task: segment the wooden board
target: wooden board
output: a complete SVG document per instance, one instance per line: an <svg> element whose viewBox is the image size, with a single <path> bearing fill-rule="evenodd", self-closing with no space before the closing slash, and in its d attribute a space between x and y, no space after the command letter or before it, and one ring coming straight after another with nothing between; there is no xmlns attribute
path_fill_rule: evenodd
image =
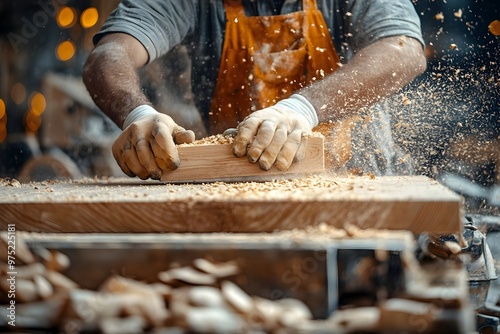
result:
<svg viewBox="0 0 500 334"><path fill-rule="evenodd" d="M39 183L21 184L0 179L0 228L5 229L8 224L15 224L18 230L45 232L248 232L268 232L314 226L322 223L341 228L348 224L366 228L386 229L447 234L461 231L461 197L435 181L425 177L341 177L316 175L297 179L257 183L166 184L159 182L148 182L132 179L110 180L95 180L67 183Z"/></svg>
<svg viewBox="0 0 500 334"><path fill-rule="evenodd" d="M324 150L324 137L312 137L307 138L305 157L300 161L295 163L286 171L280 171L274 166L268 171L264 171L260 169L258 164L249 163L246 157L238 158L232 152L232 144L218 144L187 146L179 146L178 150L181 161L181 164L177 170L165 172L160 179L163 181L187 181L191 182L214 181L245 181L252 180L263 181L278 177L283 178L291 178L299 175L321 173L325 171Z"/></svg>

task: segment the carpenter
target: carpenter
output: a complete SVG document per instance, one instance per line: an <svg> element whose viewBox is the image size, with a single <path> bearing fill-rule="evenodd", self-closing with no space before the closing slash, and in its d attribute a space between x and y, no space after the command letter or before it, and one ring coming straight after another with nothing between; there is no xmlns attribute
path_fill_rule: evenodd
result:
<svg viewBox="0 0 500 334"><path fill-rule="evenodd" d="M179 125L166 113L160 113L142 91L136 71L180 45L185 46L191 60L191 84L196 106L208 133L217 134L236 127L233 151L237 157L247 156L250 163L258 163L261 169L267 170L274 166L280 170L287 170L293 162L302 159L304 150L303 137L314 129L325 133L341 164L348 163L361 145L350 145L353 121L363 108L372 106L403 87L427 68L419 18L410 0L171 0L123 0L94 38L95 47L85 64L83 75L86 86L98 107L123 130L112 149L116 161L126 174L144 179L159 179L162 173L178 168L180 161L175 144L194 142L194 132ZM391 155L394 150L373 150Z"/></svg>

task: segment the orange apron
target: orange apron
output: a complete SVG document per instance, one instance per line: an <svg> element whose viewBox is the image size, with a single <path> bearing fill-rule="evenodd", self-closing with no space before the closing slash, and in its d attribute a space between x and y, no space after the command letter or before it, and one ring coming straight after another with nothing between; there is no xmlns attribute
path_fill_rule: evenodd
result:
<svg viewBox="0 0 500 334"><path fill-rule="evenodd" d="M296 90L324 77L337 69L340 61L332 42L330 34L322 14L317 7L316 0L303 0L303 11L273 16L246 16L241 0L224 0L227 21L225 36L217 82L209 116L210 134L221 133L228 128L234 127L252 112L271 106L280 100L288 97Z"/></svg>

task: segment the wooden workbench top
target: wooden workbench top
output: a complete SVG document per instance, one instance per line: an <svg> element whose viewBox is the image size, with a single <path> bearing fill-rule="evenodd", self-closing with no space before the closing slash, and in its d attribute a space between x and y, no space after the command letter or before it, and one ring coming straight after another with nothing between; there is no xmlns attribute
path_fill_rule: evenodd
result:
<svg viewBox="0 0 500 334"><path fill-rule="evenodd" d="M5 229L8 224L15 224L18 230L41 232L91 233L156 232L268 232L314 226L323 223L341 228L348 223L359 227L445 234L461 231L461 198L437 182L423 176L405 177L338 177L326 175L317 175L292 180L280 180L265 182L255 182L195 184L171 184L133 179L87 180L68 182L48 182L21 184L14 180L0 180L0 228Z"/></svg>

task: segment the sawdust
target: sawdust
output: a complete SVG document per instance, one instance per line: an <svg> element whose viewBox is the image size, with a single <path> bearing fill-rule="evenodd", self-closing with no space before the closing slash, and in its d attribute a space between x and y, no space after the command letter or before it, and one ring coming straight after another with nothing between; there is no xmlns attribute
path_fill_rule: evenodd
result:
<svg viewBox="0 0 500 334"><path fill-rule="evenodd" d="M217 135L213 135L197 140L196 140L192 143L180 144L177 146L182 147L196 146L205 145L216 145L233 144L234 142L235 137L232 135L215 134ZM313 137L319 137L323 136L320 132L312 132L304 136L304 138Z"/></svg>
<svg viewBox="0 0 500 334"><path fill-rule="evenodd" d="M440 186L438 182L422 177L413 177L409 186L410 180L403 176L376 178L371 174L363 176L344 175L340 176L333 174L326 173L321 175L313 175L291 179L280 179L264 182L223 182L174 184L151 181L142 181L138 179L103 179L99 180L87 178L70 181L59 181L43 186L39 183L33 182L26 184L20 184L16 191L3 191L1 196L0 203L21 202L90 202L95 201L116 202L125 200L140 201L264 201L301 201L356 200L373 198L379 200L386 199L395 199L394 191L398 192L398 200L422 198L438 193L442 196L451 196L451 192ZM0 191L6 187L0 186Z"/></svg>
<svg viewBox="0 0 500 334"><path fill-rule="evenodd" d="M3 178L1 179L0 180L0 186L12 187L17 188L21 186L21 184L18 180L9 178Z"/></svg>
<svg viewBox="0 0 500 334"><path fill-rule="evenodd" d="M453 165L461 163L449 156L452 144L461 141L469 136L476 136L485 140L498 137L498 114L499 56L498 41L495 37L500 31L500 24L498 20L489 20L488 17L495 17L490 12L486 3L478 2L462 9L436 2L415 1L417 10L424 20L427 16L435 19L429 21L423 31L428 61L428 70L402 90L385 101L386 109L391 111L395 140L414 158L415 173L437 177L441 171L455 169ZM468 152L474 153L475 147Z"/></svg>
<svg viewBox="0 0 500 334"><path fill-rule="evenodd" d="M221 134L216 134L218 135L214 135L197 140L192 143L183 144L177 145L180 147L198 146L201 145L216 145L231 144L235 141L233 136L225 136Z"/></svg>

